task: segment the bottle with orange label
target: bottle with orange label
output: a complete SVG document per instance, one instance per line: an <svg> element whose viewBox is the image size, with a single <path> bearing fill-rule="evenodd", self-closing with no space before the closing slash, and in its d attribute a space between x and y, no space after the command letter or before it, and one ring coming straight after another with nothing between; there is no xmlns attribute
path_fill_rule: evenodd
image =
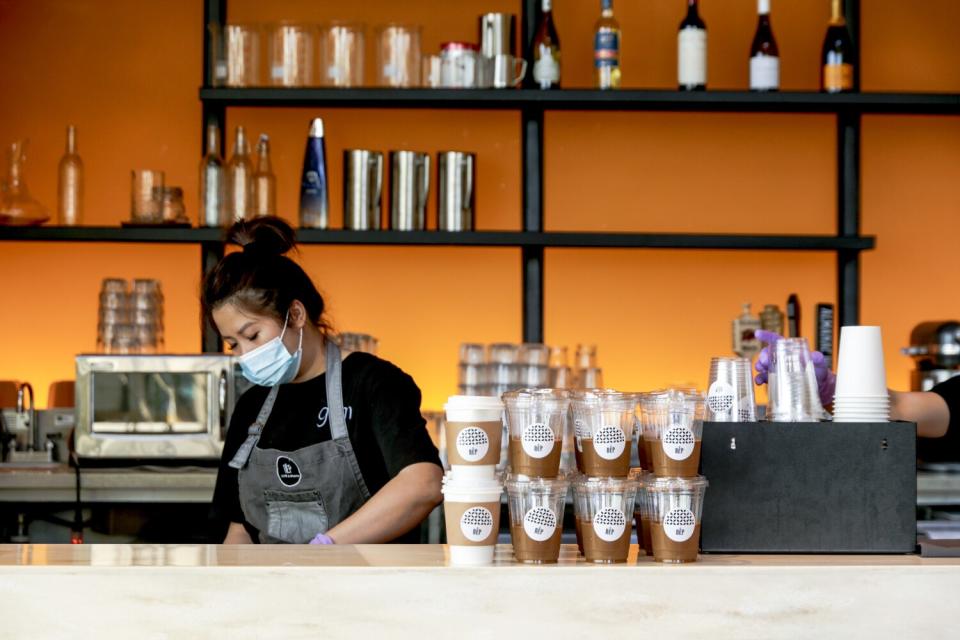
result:
<svg viewBox="0 0 960 640"><path fill-rule="evenodd" d="M821 61L822 65L821 82L822 91L830 93L849 92L854 90L855 84L856 63L852 41L843 12L842 0L832 0L832 11L831 18L823 44Z"/></svg>

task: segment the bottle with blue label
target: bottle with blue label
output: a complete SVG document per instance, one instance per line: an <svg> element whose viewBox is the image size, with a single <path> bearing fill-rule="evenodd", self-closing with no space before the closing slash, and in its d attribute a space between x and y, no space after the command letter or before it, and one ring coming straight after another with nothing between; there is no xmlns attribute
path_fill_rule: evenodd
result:
<svg viewBox="0 0 960 640"><path fill-rule="evenodd" d="M601 0L601 15L595 24L594 53L597 89L616 89L620 87L621 78L620 61L620 49L621 33L619 24L613 14L613 0Z"/></svg>
<svg viewBox="0 0 960 640"><path fill-rule="evenodd" d="M323 122L321 118L314 118L311 123L304 158L301 182L299 217L300 226L304 228L329 229L329 198Z"/></svg>

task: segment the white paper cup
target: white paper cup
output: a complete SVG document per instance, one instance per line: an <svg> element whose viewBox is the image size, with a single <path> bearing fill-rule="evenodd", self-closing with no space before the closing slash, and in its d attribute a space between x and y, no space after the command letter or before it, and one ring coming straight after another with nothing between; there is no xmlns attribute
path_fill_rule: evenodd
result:
<svg viewBox="0 0 960 640"><path fill-rule="evenodd" d="M444 407L446 418L444 426L447 458L457 480L483 480L490 481L494 479L495 470L501 459L503 432L503 404L498 398L485 396L451 396Z"/></svg>
<svg viewBox="0 0 960 640"><path fill-rule="evenodd" d="M499 529L501 497L503 490L502 481L498 478L491 480L463 481L465 480L447 474L443 482L444 506L448 545L451 564L464 565L492 564Z"/></svg>
<svg viewBox="0 0 960 640"><path fill-rule="evenodd" d="M840 398L851 396L884 397L888 394L881 330L879 326L846 326L841 328L836 389L836 396Z"/></svg>

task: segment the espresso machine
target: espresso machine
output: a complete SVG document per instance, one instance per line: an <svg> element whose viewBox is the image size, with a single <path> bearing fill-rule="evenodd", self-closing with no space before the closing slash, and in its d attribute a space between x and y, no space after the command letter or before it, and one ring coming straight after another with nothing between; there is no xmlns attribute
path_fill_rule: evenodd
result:
<svg viewBox="0 0 960 640"><path fill-rule="evenodd" d="M911 391L929 391L938 384L960 374L960 321L946 321L924 322L914 327L910 337L910 346L902 349L903 354L914 358L915 368L911 374Z"/></svg>

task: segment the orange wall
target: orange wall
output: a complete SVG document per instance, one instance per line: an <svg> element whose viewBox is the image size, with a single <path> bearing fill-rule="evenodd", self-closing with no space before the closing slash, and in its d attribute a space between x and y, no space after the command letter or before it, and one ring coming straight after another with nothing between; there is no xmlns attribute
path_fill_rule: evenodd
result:
<svg viewBox="0 0 960 640"><path fill-rule="evenodd" d="M130 168L159 168L185 189L187 210L195 217L200 136L202 2L196 0L132 3L115 0L0 1L0 142L30 137L28 180L35 197L52 207L66 123L76 123L85 166L87 222L117 225L128 213ZM549 113L546 120L546 224L549 229L831 233L835 222L835 131L832 117L800 115ZM805 333L811 334L813 304L835 300L834 258L830 254L556 250L546 256L546 339L552 343L597 342L608 385L635 390L683 380L704 384L708 357L729 351L729 323L744 302L782 304L791 291L805 303ZM301 260L328 297L335 324L345 330L366 330L381 338L381 354L408 370L424 388L425 407L439 407L456 386L456 347L460 341L520 340L519 250L495 249L304 247ZM863 228L879 237L878 249L863 258L863 321L884 325L890 385L906 389L910 362L898 352L916 321L959 317L960 268L955 261L960 153L960 119L940 117L866 117L863 129ZM199 256L196 247L0 243L0 337L0 377L34 381L43 403L49 381L72 376L72 355L94 348L98 281L108 275L162 278L167 295L168 347L189 352L199 345ZM227 123L272 135L280 210L293 219L306 122L316 114L327 120L333 204L340 203L340 151L349 147L475 150L479 154L478 226L483 229L517 229L520 218L519 114L512 112L298 109L231 109ZM952 27L960 20L960 3L949 0L863 2L863 89L960 92L960 45ZM476 15L487 10L518 11L516 0L445 2L430 0L342 2L230 0L230 15L237 20L353 18L373 24L402 19L423 23L424 50L434 51L444 39L473 39ZM675 75L675 28L683 12L680 0L617 1L615 9L623 27L624 86L672 87ZM817 86L818 55L829 3L825 0L775 0L773 22L782 54L784 89L813 89ZM747 84L746 56L755 21L753 0L703 0L703 14L710 30L710 86L741 89ZM555 0L567 87L591 83L591 28L598 1Z"/></svg>

